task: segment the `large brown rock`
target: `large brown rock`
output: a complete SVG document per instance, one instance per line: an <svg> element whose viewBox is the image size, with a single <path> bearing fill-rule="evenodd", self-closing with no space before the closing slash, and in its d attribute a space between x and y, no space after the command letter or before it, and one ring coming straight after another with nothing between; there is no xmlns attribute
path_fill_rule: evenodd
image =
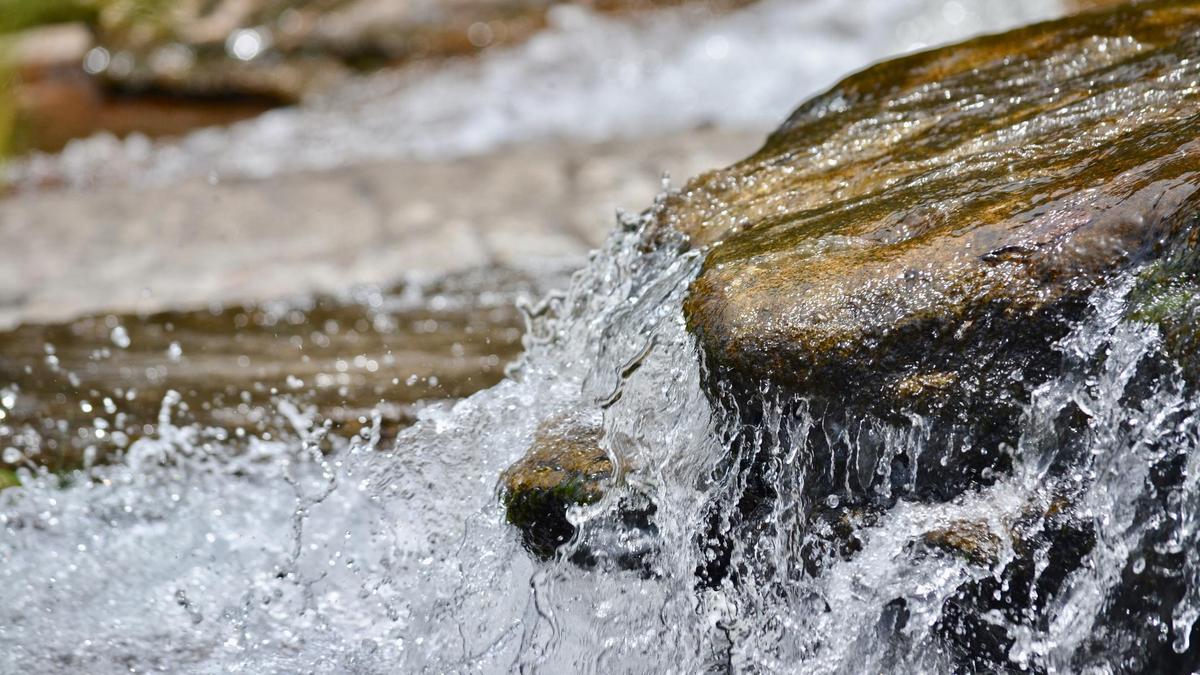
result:
<svg viewBox="0 0 1200 675"><path fill-rule="evenodd" d="M844 404L897 420L912 412L936 415L978 427L989 425L985 408L1021 398L1054 359L1052 344L1085 309L1088 295L1118 272L1193 246L1200 181L1200 2L1139 4L1047 23L883 63L856 74L800 107L754 156L729 168L700 176L666 202L659 221L689 235L694 246L710 246L703 270L693 284L684 311L715 378L743 392L757 392L764 381L787 393Z"/></svg>

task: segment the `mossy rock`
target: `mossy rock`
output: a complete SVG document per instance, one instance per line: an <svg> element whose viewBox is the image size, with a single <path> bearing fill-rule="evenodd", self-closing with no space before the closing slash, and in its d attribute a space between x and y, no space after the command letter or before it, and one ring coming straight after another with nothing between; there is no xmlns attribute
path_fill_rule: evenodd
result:
<svg viewBox="0 0 1200 675"><path fill-rule="evenodd" d="M502 474L502 502L505 508L507 520L521 531L523 543L530 552L542 558L549 558L575 535L575 527L567 519L567 509L596 502L603 496L605 486L612 478L613 464L600 444L603 432L597 419L578 414L553 418L540 426L526 455Z"/></svg>
<svg viewBox="0 0 1200 675"><path fill-rule="evenodd" d="M843 411L847 426L866 414L904 426L915 412L958 439L923 459L915 490L942 499L1007 468L1000 447L1013 444L1014 422L1033 388L1056 371L1059 357L1053 346L1089 309L1089 296L1119 274L1194 247L1200 182L1200 92L1192 84L1200 74L1200 2L1143 3L1055 21L885 62L848 78L800 107L755 155L731 167L700 176L664 201L655 214L661 226L681 231L708 254L683 308L709 369L710 392L731 392L744 412L766 383L774 390Z"/></svg>
<svg viewBox="0 0 1200 675"><path fill-rule="evenodd" d="M1156 262L1143 270L1127 299L1126 317L1130 320L1151 324L1159 329L1165 353L1179 366L1186 381L1192 386L1200 386L1200 268L1194 253L1172 260Z"/></svg>

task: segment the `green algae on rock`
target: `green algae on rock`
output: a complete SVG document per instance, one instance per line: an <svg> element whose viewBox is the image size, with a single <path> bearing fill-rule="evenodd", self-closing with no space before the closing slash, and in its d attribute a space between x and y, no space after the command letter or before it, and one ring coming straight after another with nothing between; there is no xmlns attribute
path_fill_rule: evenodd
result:
<svg viewBox="0 0 1200 675"><path fill-rule="evenodd" d="M525 547L539 557L551 557L558 547L572 539L575 529L566 516L568 508L594 503L603 496L603 487L613 476L613 464L600 444L602 430L597 420L578 414L553 418L540 426L527 454L502 474L503 502L509 522L520 529Z"/></svg>
<svg viewBox="0 0 1200 675"><path fill-rule="evenodd" d="M968 437L959 445L999 448L1030 389L1046 376L1057 358L1052 346L1087 309L1089 295L1117 274L1191 246L1200 190L1200 2L1159 2L1069 18L889 61L858 73L801 106L756 154L732 167L702 175L663 202L656 217L710 252L683 308L713 377L741 397L756 395L765 381L780 391L903 423L912 412L957 424ZM944 475L965 473L967 483L1004 464L999 452L960 468L960 450L929 483L935 494L962 488Z"/></svg>
<svg viewBox="0 0 1200 675"><path fill-rule="evenodd" d="M1200 385L1200 255L1194 244L1182 256L1150 265L1139 274L1137 281L1127 300L1127 318L1155 326L1159 329L1165 351L1179 366L1185 379L1193 385Z"/></svg>

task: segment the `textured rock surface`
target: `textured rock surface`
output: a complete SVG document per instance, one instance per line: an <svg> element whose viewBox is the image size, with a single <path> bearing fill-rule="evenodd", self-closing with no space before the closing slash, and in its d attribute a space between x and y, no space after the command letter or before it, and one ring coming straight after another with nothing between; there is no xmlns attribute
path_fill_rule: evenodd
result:
<svg viewBox="0 0 1200 675"><path fill-rule="evenodd" d="M687 232L696 246L713 246L684 310L717 377L747 392L767 380L785 391L840 403L861 404L883 417L930 413L978 426L987 422L980 407L1020 398L1051 356L1050 345L1083 310L1086 296L1112 273L1190 245L1200 166L1200 93L1195 86L1200 49L1200 2L1145 4L1043 24L885 63L856 74L799 108L756 155L725 170L705 174L684 188L660 214L663 222Z"/></svg>
<svg viewBox="0 0 1200 675"><path fill-rule="evenodd" d="M501 479L507 520L521 530L525 545L531 552L544 557L551 556L558 547L570 540L576 529L567 519L566 512L570 507L595 503L602 497L605 485L613 476L613 465L600 443L602 431L598 420L577 413L549 420L538 429L527 455L504 472Z"/></svg>

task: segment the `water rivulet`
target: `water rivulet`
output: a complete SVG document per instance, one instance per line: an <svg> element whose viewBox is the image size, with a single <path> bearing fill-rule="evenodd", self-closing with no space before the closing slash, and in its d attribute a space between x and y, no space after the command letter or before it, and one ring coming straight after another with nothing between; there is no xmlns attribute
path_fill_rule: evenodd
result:
<svg viewBox="0 0 1200 675"><path fill-rule="evenodd" d="M562 557L591 570L605 563L654 579L663 575L654 562L688 536L697 598L719 597L729 612L714 623L728 642L727 665L803 671L882 669L1073 671L1104 665L1123 672L1181 672L1200 667L1196 630L1195 482L1198 210L1200 202L1200 3L1146 3L1040 25L881 64L855 75L800 107L752 158L695 179L645 214L645 248L689 250L700 260L681 310L702 364L699 383L711 408L710 437L718 456L694 477L693 530L663 530L690 515L661 492L661 450L605 429L555 456L542 435L527 458L505 473L503 500L533 553L544 553L551 533ZM639 367L652 342L618 365L613 391L596 399L597 411L624 397L619 384ZM605 464L575 462L581 442L607 450ZM607 524L572 519L607 502L613 514Z"/></svg>
<svg viewBox="0 0 1200 675"><path fill-rule="evenodd" d="M801 107L756 156L668 193L643 215L627 218L566 291L527 308L526 354L502 383L451 406L426 408L390 449L381 447L378 417L347 441L285 399L279 405L299 440L229 436L176 422L177 397L167 394L157 424L115 463L63 477L22 468L22 487L0 491L1 671L125 672L576 672L1184 672L1198 665L1200 412L1197 408L1196 196L1200 2L1142 5L979 40L869 68ZM2 390L0 406L22 394Z"/></svg>

